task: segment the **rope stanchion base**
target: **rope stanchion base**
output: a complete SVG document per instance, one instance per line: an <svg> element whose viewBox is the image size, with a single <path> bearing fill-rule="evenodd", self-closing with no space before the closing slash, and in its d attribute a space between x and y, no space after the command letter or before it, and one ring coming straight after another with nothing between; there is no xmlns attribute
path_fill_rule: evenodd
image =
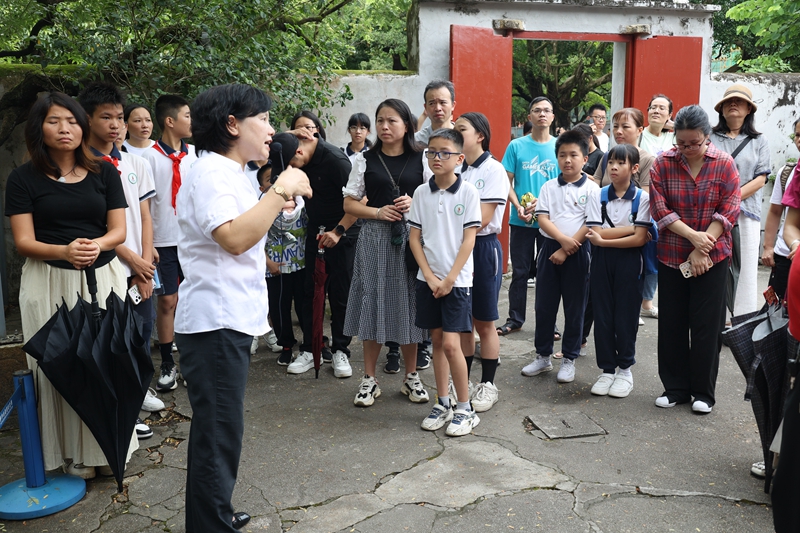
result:
<svg viewBox="0 0 800 533"><path fill-rule="evenodd" d="M0 519L13 520L23 520L41 517L56 513L73 505L82 499L86 492L86 483L84 479L76 476L64 474L47 475L45 485L34 488L28 487L24 478L0 487Z"/></svg>

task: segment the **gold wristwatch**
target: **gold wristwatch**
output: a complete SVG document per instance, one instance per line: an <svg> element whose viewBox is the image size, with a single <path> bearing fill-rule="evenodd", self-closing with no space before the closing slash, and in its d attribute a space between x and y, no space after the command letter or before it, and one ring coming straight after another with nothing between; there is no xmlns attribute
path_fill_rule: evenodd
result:
<svg viewBox="0 0 800 533"><path fill-rule="evenodd" d="M278 185L276 185L271 187L272 190L279 195L287 202L292 198L288 195L283 187Z"/></svg>

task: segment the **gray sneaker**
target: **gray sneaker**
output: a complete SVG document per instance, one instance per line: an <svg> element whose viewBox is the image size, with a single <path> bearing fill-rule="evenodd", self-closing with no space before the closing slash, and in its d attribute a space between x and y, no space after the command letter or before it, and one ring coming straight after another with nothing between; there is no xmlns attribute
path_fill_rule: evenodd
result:
<svg viewBox="0 0 800 533"><path fill-rule="evenodd" d="M560 383L569 383L574 381L575 373L575 364L574 360L569 359L565 357L562 360L557 376L557 381Z"/></svg>
<svg viewBox="0 0 800 533"><path fill-rule="evenodd" d="M525 376L535 376L542 373L551 371L553 370L553 366L551 362L550 356L537 356L535 360L521 369L521 374Z"/></svg>

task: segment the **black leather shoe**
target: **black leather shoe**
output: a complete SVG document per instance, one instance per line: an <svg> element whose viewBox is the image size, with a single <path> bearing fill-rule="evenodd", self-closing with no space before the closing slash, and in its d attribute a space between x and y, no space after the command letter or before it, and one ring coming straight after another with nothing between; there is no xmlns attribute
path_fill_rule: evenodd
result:
<svg viewBox="0 0 800 533"><path fill-rule="evenodd" d="M233 515L233 520L232 525L234 529L239 530L243 528L251 519L250 515L244 512L235 512Z"/></svg>

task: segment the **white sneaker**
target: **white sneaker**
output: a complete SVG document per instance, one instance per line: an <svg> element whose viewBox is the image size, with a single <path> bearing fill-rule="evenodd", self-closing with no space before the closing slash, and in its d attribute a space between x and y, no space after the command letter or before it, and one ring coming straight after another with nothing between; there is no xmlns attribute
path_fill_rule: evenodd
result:
<svg viewBox="0 0 800 533"><path fill-rule="evenodd" d="M670 402L669 398L665 395L658 397L655 401L655 405L661 408L671 408L675 406L677 402Z"/></svg>
<svg viewBox="0 0 800 533"><path fill-rule="evenodd" d="M456 405L458 401L457 394L452 378L450 375L448 389L448 394L450 398L451 405ZM471 401L478 387L472 382L468 380L468 397Z"/></svg>
<svg viewBox="0 0 800 533"><path fill-rule="evenodd" d="M153 432L151 428L145 423L141 419L137 419L135 426L135 431L139 440L142 440L150 438L153 436Z"/></svg>
<svg viewBox="0 0 800 533"><path fill-rule="evenodd" d="M521 374L525 376L535 376L544 372L548 372L554 370L549 356L537 356L535 360L521 369Z"/></svg>
<svg viewBox="0 0 800 533"><path fill-rule="evenodd" d="M766 467L764 461L760 461L752 464L750 471L753 475L760 478L764 478L766 474Z"/></svg>
<svg viewBox="0 0 800 533"><path fill-rule="evenodd" d="M332 356L332 364L334 372L334 376L338 378L347 378L352 376L352 369L347 354L338 349ZM312 361L312 367L313 365L313 359Z"/></svg>
<svg viewBox="0 0 800 533"><path fill-rule="evenodd" d="M527 287L531 288L535 288L535 282L536 284L535 278L529 278L527 281Z"/></svg>
<svg viewBox="0 0 800 533"><path fill-rule="evenodd" d="M253 337L253 338L250 349L250 353L251 355L255 355L257 351L259 344L258 337Z"/></svg>
<svg viewBox="0 0 800 533"><path fill-rule="evenodd" d="M374 403L374 399L379 397L381 395L381 391L375 378L370 376L365 375L361 381L358 392L354 400L354 405L366 407L370 406Z"/></svg>
<svg viewBox="0 0 800 533"><path fill-rule="evenodd" d="M608 393L609 396L617 398L624 398L628 396L632 390L633 386L633 382L632 375L624 375L618 372L617 373Z"/></svg>
<svg viewBox="0 0 800 533"><path fill-rule="evenodd" d="M421 424L421 428L425 430L432 431L438 430L453 419L453 410L450 406L446 407L437 402L434 406L430 414L425 418Z"/></svg>
<svg viewBox="0 0 800 533"><path fill-rule="evenodd" d="M66 473L69 475L73 475L81 478L87 480L92 479L96 477L96 471L95 467L91 466L84 466L81 462L81 464L70 463L66 468Z"/></svg>
<svg viewBox="0 0 800 533"><path fill-rule="evenodd" d="M274 353L280 353L283 347L278 344L278 340L273 330L269 330L271 331L265 336L266 343L269 350Z"/></svg>
<svg viewBox="0 0 800 533"><path fill-rule="evenodd" d="M643 317L658 319L658 308L654 306L649 309L640 308L640 316Z"/></svg>
<svg viewBox="0 0 800 533"><path fill-rule="evenodd" d="M171 350L173 353L177 352L178 350L176 343L173 341L172 345Z"/></svg>
<svg viewBox="0 0 800 533"><path fill-rule="evenodd" d="M292 374L301 374L306 372L314 367L314 363L313 354L309 352L304 351L299 353L295 360L287 366L287 373Z"/></svg>
<svg viewBox="0 0 800 533"><path fill-rule="evenodd" d="M409 400L415 403L425 403L429 401L429 396L427 391L425 390L417 372L413 372L408 374L407 374L402 386L401 387L401 392L405 395L409 397Z"/></svg>
<svg viewBox="0 0 800 533"><path fill-rule="evenodd" d="M696 400L692 406L692 411L699 414L707 414L711 412L713 407L704 401Z"/></svg>
<svg viewBox="0 0 800 533"><path fill-rule="evenodd" d="M614 382L615 376L614 374L602 373L598 378L596 382L593 386L591 390L591 394L601 396L608 395L611 387Z"/></svg>
<svg viewBox="0 0 800 533"><path fill-rule="evenodd" d="M489 410L492 406L498 402L499 398L499 391L493 383L487 382L478 384L472 399L472 405L475 412L484 412Z"/></svg>
<svg viewBox="0 0 800 533"><path fill-rule="evenodd" d="M446 435L451 436L461 436L469 434L480 422L479 418L474 410L468 411L466 410L456 409L453 414L453 418L450 422L446 430Z"/></svg>
<svg viewBox="0 0 800 533"><path fill-rule="evenodd" d="M156 392L150 387L147 392L140 410L151 412L155 412L163 410L166 407L163 401L157 398Z"/></svg>
<svg viewBox="0 0 800 533"><path fill-rule="evenodd" d="M568 383L574 381L575 373L575 364L574 360L569 359L565 357L562 360L557 376L557 381L560 383Z"/></svg>
<svg viewBox="0 0 800 533"><path fill-rule="evenodd" d="M638 324L639 326L643 326L646 324L640 316L638 320Z"/></svg>

